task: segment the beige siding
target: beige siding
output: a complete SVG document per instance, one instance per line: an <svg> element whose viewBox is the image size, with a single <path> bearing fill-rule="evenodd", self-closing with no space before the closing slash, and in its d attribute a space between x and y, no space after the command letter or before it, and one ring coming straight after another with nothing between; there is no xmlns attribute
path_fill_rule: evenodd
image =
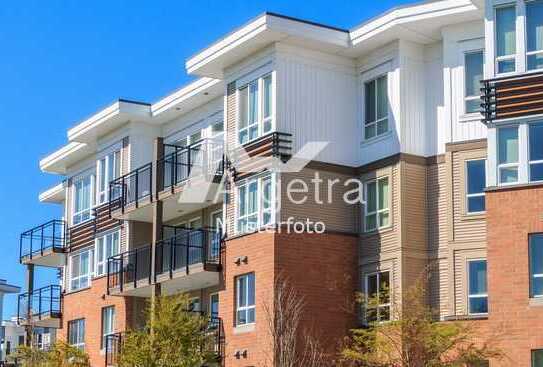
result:
<svg viewBox="0 0 543 367"><path fill-rule="evenodd" d="M437 312L441 319L449 315L450 314L449 307L449 266L447 257L442 259L436 259L431 261L430 269L429 288L429 301L430 307Z"/></svg>
<svg viewBox="0 0 543 367"><path fill-rule="evenodd" d="M401 162L401 214L400 218L402 222L402 248L407 249L411 252L416 251L420 254L425 254L427 250L426 237L426 166L407 162Z"/></svg>
<svg viewBox="0 0 543 367"><path fill-rule="evenodd" d="M446 162L430 165L427 168L427 211L426 216L428 225L427 229L428 251L433 252L446 251L448 247L447 236L447 197Z"/></svg>

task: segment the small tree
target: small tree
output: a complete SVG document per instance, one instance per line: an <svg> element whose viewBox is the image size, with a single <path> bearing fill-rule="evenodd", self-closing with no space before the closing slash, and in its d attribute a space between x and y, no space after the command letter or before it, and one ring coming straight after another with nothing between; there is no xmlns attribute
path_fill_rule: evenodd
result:
<svg viewBox="0 0 543 367"><path fill-rule="evenodd" d="M90 367L90 362L87 354L83 351L64 342L59 341L52 346L52 348L47 351L45 351L35 347L23 346L18 347L15 353L9 357L11 361L16 362L25 367Z"/></svg>
<svg viewBox="0 0 543 367"><path fill-rule="evenodd" d="M21 345L16 349L14 353L10 354L7 358L9 362L26 367L42 367L47 366L48 353L45 351L37 348L33 348L25 345Z"/></svg>
<svg viewBox="0 0 543 367"><path fill-rule="evenodd" d="M502 352L491 344L497 340L491 338L484 340L477 335L473 328L472 324L465 322L442 322L436 321L435 314L431 307L427 305L425 288L420 281L405 292L402 304L394 306L391 321L381 322L376 321L370 322L367 328L354 329L341 353L342 361L347 365L353 366L376 367L456 367L470 365L475 365L491 358L502 359ZM366 310L374 310L378 308L379 295L372 295L364 305Z"/></svg>
<svg viewBox="0 0 543 367"><path fill-rule="evenodd" d="M192 367L216 361L217 357L214 346L215 340L213 333L209 328L208 319L200 314L190 311L190 301L187 295L179 295L168 297L157 297L152 318L150 304L146 311L147 321L143 330L129 330L123 340L118 362L120 367L153 367L157 366L166 367Z"/></svg>

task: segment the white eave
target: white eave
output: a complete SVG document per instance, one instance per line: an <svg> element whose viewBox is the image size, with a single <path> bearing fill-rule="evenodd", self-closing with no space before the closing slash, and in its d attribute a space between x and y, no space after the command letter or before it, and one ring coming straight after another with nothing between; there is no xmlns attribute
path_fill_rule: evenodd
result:
<svg viewBox="0 0 543 367"><path fill-rule="evenodd" d="M96 141L96 139L121 126L129 121L144 121L150 118L150 104L139 102L120 99L111 105L105 108L79 124L68 131L68 139L70 142L89 143Z"/></svg>
<svg viewBox="0 0 543 367"><path fill-rule="evenodd" d="M64 175L66 174L67 168L88 156L88 155L92 154L93 150L90 145L83 143L71 142L41 160L40 161L40 169L44 172Z"/></svg>
<svg viewBox="0 0 543 367"><path fill-rule="evenodd" d="M39 196L39 201L47 203L62 203L65 199L66 192L65 188L65 184L66 183L62 182L50 188L43 192Z"/></svg>
<svg viewBox="0 0 543 367"><path fill-rule="evenodd" d="M272 13L265 13L192 57L186 63L187 73L221 79L225 68L239 61L271 43L281 41L319 50L334 53L349 46L349 35L348 31L309 22L303 21Z"/></svg>

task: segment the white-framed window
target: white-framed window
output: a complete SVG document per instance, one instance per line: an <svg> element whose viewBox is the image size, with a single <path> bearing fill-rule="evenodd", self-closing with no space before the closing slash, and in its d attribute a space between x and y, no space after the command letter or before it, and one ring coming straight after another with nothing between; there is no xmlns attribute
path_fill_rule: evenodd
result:
<svg viewBox="0 0 543 367"><path fill-rule="evenodd" d="M251 324L255 322L255 273L248 273L250 274L241 275L236 278L236 325L242 325Z"/></svg>
<svg viewBox="0 0 543 367"><path fill-rule="evenodd" d="M480 213L485 212L485 194L484 190L486 185L486 159L477 159L475 160L470 160L466 161L466 212L469 214Z"/></svg>
<svg viewBox="0 0 543 367"><path fill-rule="evenodd" d="M389 121L388 82L387 73L374 79L364 82L364 137L366 140L385 134L389 129Z"/></svg>
<svg viewBox="0 0 543 367"><path fill-rule="evenodd" d="M529 249L530 293L530 298L536 298L543 297L543 234L540 233L536 234L529 234Z"/></svg>
<svg viewBox="0 0 543 367"><path fill-rule="evenodd" d="M529 181L534 182L543 181L543 123L534 123L529 125Z"/></svg>
<svg viewBox="0 0 543 367"><path fill-rule="evenodd" d="M69 277L70 291L74 291L86 288L90 286L91 279L92 275L93 263L93 249L87 249L70 256L69 267Z"/></svg>
<svg viewBox="0 0 543 367"><path fill-rule="evenodd" d="M495 48L496 52L495 59L495 66L496 74L511 73L516 71L516 6L508 4L508 5L496 7L494 16L495 22Z"/></svg>
<svg viewBox="0 0 543 367"><path fill-rule="evenodd" d="M389 177L385 176L374 180L368 181L364 184L365 192L366 204L364 207L364 228L366 232L369 232L377 229L389 227L390 223L390 207L389 202L390 200Z"/></svg>
<svg viewBox="0 0 543 367"><path fill-rule="evenodd" d="M94 276L101 276L106 274L107 270L107 266L108 258L116 255L119 253L120 245L120 231L116 231L114 232L108 233L99 237L95 241L95 272Z"/></svg>
<svg viewBox="0 0 543 367"><path fill-rule="evenodd" d="M498 129L498 179L500 184L510 184L517 183L519 179L519 132L518 125L514 127L506 127Z"/></svg>
<svg viewBox="0 0 543 367"><path fill-rule="evenodd" d="M483 78L484 52L481 49L476 51L471 51L464 53L464 109L466 114L473 113L478 113L480 110L481 99L480 98L480 83Z"/></svg>
<svg viewBox="0 0 543 367"><path fill-rule="evenodd" d="M89 174L76 178L73 183L73 215L72 220L73 226L91 219L91 211L94 204L94 175L89 173Z"/></svg>
<svg viewBox="0 0 543 367"><path fill-rule="evenodd" d="M238 89L238 140L239 144L244 144L251 141L272 131L273 127L273 78L271 73L252 81Z"/></svg>
<svg viewBox="0 0 543 367"><path fill-rule="evenodd" d="M469 314L484 314L488 313L488 304L487 281L487 263L485 259L478 259L474 260L468 260L468 310Z"/></svg>
<svg viewBox="0 0 543 367"><path fill-rule="evenodd" d="M215 318L219 316L219 294L217 293L211 293L209 297L209 314L210 316Z"/></svg>
<svg viewBox="0 0 543 367"><path fill-rule="evenodd" d="M265 176L249 179L243 182L237 186L237 209L236 232L243 233L253 231L272 222L273 202L273 182L271 174Z"/></svg>
<svg viewBox="0 0 543 367"><path fill-rule="evenodd" d="M68 322L68 343L73 346L83 350L85 349L85 319L79 319L73 320Z"/></svg>
<svg viewBox="0 0 543 367"><path fill-rule="evenodd" d="M97 179L98 183L97 192L97 203L102 204L109 200L109 183L120 176L121 170L121 151L118 150L108 154L97 161ZM114 199L119 196L120 192L113 192Z"/></svg>
<svg viewBox="0 0 543 367"><path fill-rule="evenodd" d="M543 68L543 0L532 0L525 3L526 11L526 66L527 70L537 70Z"/></svg>
<svg viewBox="0 0 543 367"><path fill-rule="evenodd" d="M390 320L391 310L391 292L390 271L384 271L368 274L365 277L365 287L366 291L365 298L366 303L365 314L365 319L367 323L386 321Z"/></svg>
<svg viewBox="0 0 543 367"><path fill-rule="evenodd" d="M102 308L102 330L101 349L104 349L106 346L106 339L109 335L113 335L115 332L115 316L116 314L114 306L110 306Z"/></svg>

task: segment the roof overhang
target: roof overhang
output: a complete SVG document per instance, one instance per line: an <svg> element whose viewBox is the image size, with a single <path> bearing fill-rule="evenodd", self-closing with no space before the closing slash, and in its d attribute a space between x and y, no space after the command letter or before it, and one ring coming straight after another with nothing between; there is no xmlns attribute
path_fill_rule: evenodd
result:
<svg viewBox="0 0 543 367"><path fill-rule="evenodd" d="M187 73L221 79L224 69L272 43L280 41L294 44L327 52L334 53L349 46L349 31L305 21L298 20L293 18L272 13L265 13L200 52L186 61Z"/></svg>
<svg viewBox="0 0 543 367"><path fill-rule="evenodd" d="M59 174L63 175L66 174L68 167L87 157L88 155L92 154L93 150L90 145L83 143L75 142L71 142L41 160L40 161L40 168L43 172Z"/></svg>
<svg viewBox="0 0 543 367"><path fill-rule="evenodd" d="M50 188L43 192L39 196L39 201L46 203L61 203L65 200L66 192L65 188L65 184L66 183L62 182Z"/></svg>
<svg viewBox="0 0 543 367"><path fill-rule="evenodd" d="M3 294L12 293L18 293L22 290L21 289L20 287L8 284L7 284L6 280L0 279L0 293L5 293Z"/></svg>
<svg viewBox="0 0 543 367"><path fill-rule="evenodd" d="M130 121L140 121L150 119L150 104L146 103L120 99L69 130L68 131L68 139L70 142L89 143L95 142L98 138L120 127L124 124Z"/></svg>

